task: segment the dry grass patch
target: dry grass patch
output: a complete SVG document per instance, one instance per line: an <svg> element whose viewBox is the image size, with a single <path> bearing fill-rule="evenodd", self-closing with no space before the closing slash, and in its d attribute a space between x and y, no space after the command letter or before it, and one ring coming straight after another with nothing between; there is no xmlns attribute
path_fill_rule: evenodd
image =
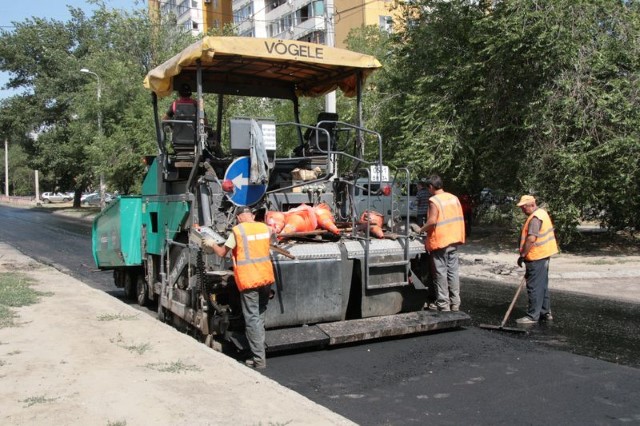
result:
<svg viewBox="0 0 640 426"><path fill-rule="evenodd" d="M189 371L194 371L198 372L203 370L201 368L195 365L191 364L185 364L180 360L168 363L150 363L145 365L145 367L151 369L162 372L175 373L185 373Z"/></svg>
<svg viewBox="0 0 640 426"><path fill-rule="evenodd" d="M139 315L113 314L102 314L97 316L97 320L100 321L124 321L137 320Z"/></svg>
<svg viewBox="0 0 640 426"><path fill-rule="evenodd" d="M50 292L41 292L33 289L32 286L36 284L33 280L25 275L17 273L5 273L0 276L0 328L16 326L15 320L17 315L12 308L21 307L38 303L41 297L54 295Z"/></svg>
<svg viewBox="0 0 640 426"><path fill-rule="evenodd" d="M25 407L30 407L37 404L42 404L52 402L58 399L56 398L48 398L44 396L34 396L21 401L22 402L26 404Z"/></svg>

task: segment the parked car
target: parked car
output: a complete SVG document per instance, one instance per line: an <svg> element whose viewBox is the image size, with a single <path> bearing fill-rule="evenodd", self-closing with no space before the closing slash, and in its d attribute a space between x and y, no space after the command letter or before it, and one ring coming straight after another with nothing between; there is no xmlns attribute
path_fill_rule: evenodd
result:
<svg viewBox="0 0 640 426"><path fill-rule="evenodd" d="M82 204L86 198L92 195L96 194L96 192L92 192L88 193L82 193L80 200Z"/></svg>
<svg viewBox="0 0 640 426"><path fill-rule="evenodd" d="M497 205L510 204L514 203L518 198L514 195L509 194L501 190L496 190L488 188L483 188L479 195L479 200L481 204L490 205Z"/></svg>
<svg viewBox="0 0 640 426"><path fill-rule="evenodd" d="M96 193L87 194L81 198L81 206L100 206L100 194L96 192ZM113 194L105 193L105 203L110 203L114 198Z"/></svg>
<svg viewBox="0 0 640 426"><path fill-rule="evenodd" d="M41 197L44 203L54 203L69 202L73 200L73 196L69 196L68 194L64 193L56 192L58 193L48 192L44 192Z"/></svg>

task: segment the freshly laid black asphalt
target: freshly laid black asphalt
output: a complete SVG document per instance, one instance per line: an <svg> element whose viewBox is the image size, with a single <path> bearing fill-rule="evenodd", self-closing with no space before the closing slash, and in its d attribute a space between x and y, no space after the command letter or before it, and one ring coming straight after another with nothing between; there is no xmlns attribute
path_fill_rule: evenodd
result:
<svg viewBox="0 0 640 426"><path fill-rule="evenodd" d="M265 375L360 424L383 425L436 424L440 425L505 424L550 424L577 425L640 422L640 370L561 351L551 350L534 342L473 328L460 331L434 334L323 351L296 354L270 359Z"/></svg>

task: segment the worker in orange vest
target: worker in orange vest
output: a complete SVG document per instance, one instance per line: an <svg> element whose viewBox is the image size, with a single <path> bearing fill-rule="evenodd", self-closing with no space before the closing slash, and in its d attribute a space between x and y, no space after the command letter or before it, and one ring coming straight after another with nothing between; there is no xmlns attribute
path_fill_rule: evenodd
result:
<svg viewBox="0 0 640 426"><path fill-rule="evenodd" d="M432 175L427 183L427 189L432 195L429 199L429 206L426 224L419 231L428 233L425 242L425 247L430 255L432 273L437 292L436 308L440 311L459 311L460 305L459 259L457 250L457 246L465 243L465 231L463 211L459 199L454 195L444 191L442 179L437 175Z"/></svg>
<svg viewBox="0 0 640 426"><path fill-rule="evenodd" d="M548 274L550 257L558 252L558 247L556 242L552 220L547 212L536 205L536 199L530 195L523 195L517 205L528 216L521 231L520 244L520 256L517 263L520 268L525 263L526 270L525 274L528 297L528 304L527 315L515 321L519 324L533 324L541 320L553 320L551 312L548 285Z"/></svg>
<svg viewBox="0 0 640 426"><path fill-rule="evenodd" d="M251 367L261 369L266 367L265 340L265 315L270 293L270 287L275 281L274 272L270 254L270 241L271 237L269 228L266 224L256 221L251 209L245 208L237 216L238 224L234 226L224 245L218 245L211 239L204 240L204 246L211 248L219 256L224 258L231 250L234 267L234 275L236 284L240 292L243 314L245 321L246 335L252 355L245 363Z"/></svg>

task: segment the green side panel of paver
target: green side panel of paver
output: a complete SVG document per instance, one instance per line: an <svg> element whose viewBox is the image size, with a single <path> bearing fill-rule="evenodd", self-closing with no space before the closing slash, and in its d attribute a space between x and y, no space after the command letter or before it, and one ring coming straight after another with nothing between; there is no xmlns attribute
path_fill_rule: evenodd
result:
<svg viewBox="0 0 640 426"><path fill-rule="evenodd" d="M92 231L92 249L95 263L100 268L109 268L125 266L136 266L142 264L141 236L142 222L141 196L122 196L108 205L94 220Z"/></svg>
<svg viewBox="0 0 640 426"><path fill-rule="evenodd" d="M142 184L142 194L144 195L159 194L160 185L159 183L160 177L158 169L158 158L149 157L149 161L152 161L148 169Z"/></svg>
<svg viewBox="0 0 640 426"><path fill-rule="evenodd" d="M171 239L180 231L187 218L190 211L190 203L184 200L170 200L165 196L143 196L142 210L143 216L142 221L145 231L146 247L146 252L152 254L160 255L164 249L167 237Z"/></svg>

